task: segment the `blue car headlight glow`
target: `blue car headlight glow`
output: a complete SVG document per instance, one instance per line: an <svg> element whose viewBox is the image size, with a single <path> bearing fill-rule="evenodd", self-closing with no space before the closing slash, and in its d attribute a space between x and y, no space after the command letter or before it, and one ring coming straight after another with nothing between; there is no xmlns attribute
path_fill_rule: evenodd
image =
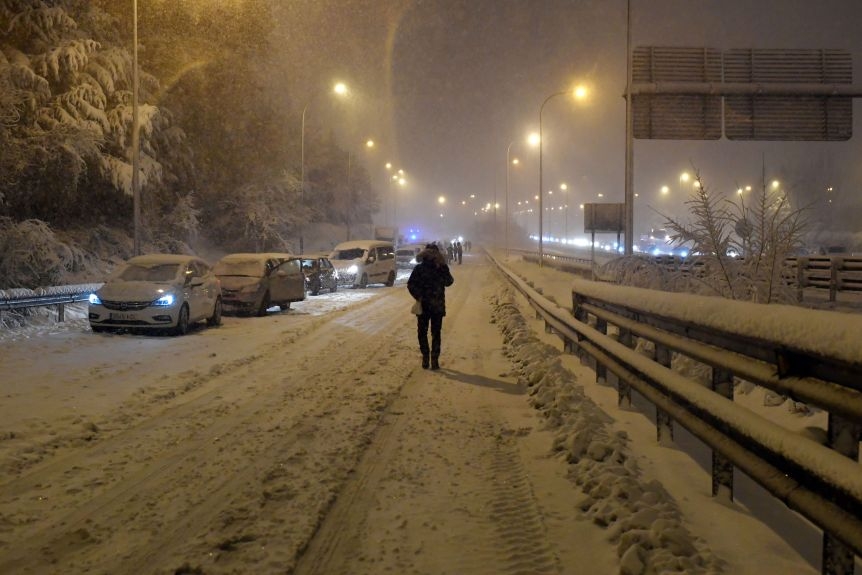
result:
<svg viewBox="0 0 862 575"><path fill-rule="evenodd" d="M96 293L91 293L88 298L88 300L89 304L94 305L101 305L101 301L99 297Z"/></svg>
<svg viewBox="0 0 862 575"><path fill-rule="evenodd" d="M162 296L153 302L153 306L173 306L175 299L173 294L168 293Z"/></svg>

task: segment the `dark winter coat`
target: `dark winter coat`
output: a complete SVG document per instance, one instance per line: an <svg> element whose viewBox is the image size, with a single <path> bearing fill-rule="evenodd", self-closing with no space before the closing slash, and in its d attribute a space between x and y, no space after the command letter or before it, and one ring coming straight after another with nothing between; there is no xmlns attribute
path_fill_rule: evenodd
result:
<svg viewBox="0 0 862 575"><path fill-rule="evenodd" d="M446 316L445 303L445 288L454 284L454 279L442 254L438 249L426 248L416 256L417 263L412 272L407 284L408 290L413 298L421 300L423 314Z"/></svg>

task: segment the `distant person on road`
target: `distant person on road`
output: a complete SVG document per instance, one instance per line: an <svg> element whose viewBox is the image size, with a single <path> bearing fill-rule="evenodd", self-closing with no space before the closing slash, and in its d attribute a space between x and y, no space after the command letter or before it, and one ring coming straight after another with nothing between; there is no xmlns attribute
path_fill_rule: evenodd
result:
<svg viewBox="0 0 862 575"><path fill-rule="evenodd" d="M418 263L414 268L407 283L408 290L412 297L421 303L421 314L417 315L417 332L420 351L422 355L422 369L439 370L439 357L441 349L441 334L443 318L446 314L445 303L445 288L453 284L454 280L444 257L438 246L431 242L415 258ZM431 328L431 345L429 349L428 334L429 323Z"/></svg>
<svg viewBox="0 0 862 575"><path fill-rule="evenodd" d="M459 265L462 264L463 256L463 246L461 242L460 241L456 241L455 246L455 254Z"/></svg>

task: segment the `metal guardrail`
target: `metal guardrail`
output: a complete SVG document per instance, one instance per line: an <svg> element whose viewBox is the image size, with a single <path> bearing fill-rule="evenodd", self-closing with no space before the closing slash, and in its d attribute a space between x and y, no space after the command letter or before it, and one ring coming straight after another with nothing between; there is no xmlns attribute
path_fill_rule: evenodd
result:
<svg viewBox="0 0 862 575"><path fill-rule="evenodd" d="M862 365L834 355L806 352L780 341L767 341L697 323L651 312L631 297L631 289L574 279L572 311L565 310L536 292L523 280L497 263L498 267L531 304L549 332L563 339L565 351L588 355L593 360L597 378L605 378L609 370L616 376L619 406L630 406L632 388L656 407L657 440L673 439L673 422L679 423L712 449L712 495L733 498L733 470L735 466L823 531L822 573L826 575L853 575L854 555L862 556L862 474L859 463L859 442L862 437ZM733 378L744 379L828 412L827 445L796 435L733 403ZM685 355L711 368L710 388L670 369L673 353ZM633 349L639 338L653 343L654 353L652 359ZM769 322L782 322L781 313L770 314ZM714 303L717 298L687 295ZM610 325L615 327L616 337L608 335Z"/></svg>
<svg viewBox="0 0 862 575"><path fill-rule="evenodd" d="M55 286L33 290L19 288L7 290L0 290L0 315L4 312L31 308L57 306L57 321L61 322L65 321L65 305L73 303L87 301L89 295L98 289L102 284L84 284L61 286Z"/></svg>
<svg viewBox="0 0 862 575"><path fill-rule="evenodd" d="M804 290L810 288L828 291L829 302L835 302L839 292L862 293L862 256L837 256L802 256L785 259L786 268L785 280L796 288L797 301L802 303ZM590 258L545 251L543 264L568 272L583 275L590 272ZM653 256L642 254L665 270L683 274L696 273L698 262L696 258L667 255ZM509 250L520 254L525 260L538 262L538 252L523 250Z"/></svg>

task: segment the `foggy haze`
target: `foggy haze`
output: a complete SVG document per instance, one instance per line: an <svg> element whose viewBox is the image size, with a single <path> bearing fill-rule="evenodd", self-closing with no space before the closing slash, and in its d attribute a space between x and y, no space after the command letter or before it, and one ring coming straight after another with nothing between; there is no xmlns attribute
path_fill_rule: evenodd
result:
<svg viewBox="0 0 862 575"><path fill-rule="evenodd" d="M509 171L510 208L515 215L517 201L532 198L538 191L538 154L524 142L528 133L537 130L539 106L548 95L584 82L591 92L584 104L557 97L547 104L543 117L543 175L546 191L568 183L570 231L582 230L578 204L585 202L623 202L624 186L626 42L626 2L606 0L515 2L482 1L333 1L292 3L282 9L273 49L283 56L285 86L275 82L298 102L313 101L308 121L320 131L335 130L346 147L356 146L384 203L378 222L386 223L392 213L385 161L408 172L406 187L396 189L398 225L466 236L477 218L492 217L476 210L497 199L501 221L505 210L506 152L511 141L511 156L522 160ZM858 211L858 135L848 142L819 143L635 141L634 159L635 223L636 235L663 221L655 212L680 214L689 191L679 182L679 173L698 169L708 188L730 193L743 185L758 185L764 164L767 179L780 178L790 194L817 195L815 190L833 187L836 205ZM632 45L730 48L825 48L849 50L854 60L854 84L859 84L862 7L853 0L770 0L754 3L741 0L631 0ZM336 78L352 85L353 101L337 104L320 95ZM513 222L535 227L536 214L513 217ZM372 152L360 148L369 136L379 143ZM859 132L858 107L855 103L854 134ZM666 184L671 192L662 198L659 191ZM440 195L447 197L444 207L437 204Z"/></svg>

